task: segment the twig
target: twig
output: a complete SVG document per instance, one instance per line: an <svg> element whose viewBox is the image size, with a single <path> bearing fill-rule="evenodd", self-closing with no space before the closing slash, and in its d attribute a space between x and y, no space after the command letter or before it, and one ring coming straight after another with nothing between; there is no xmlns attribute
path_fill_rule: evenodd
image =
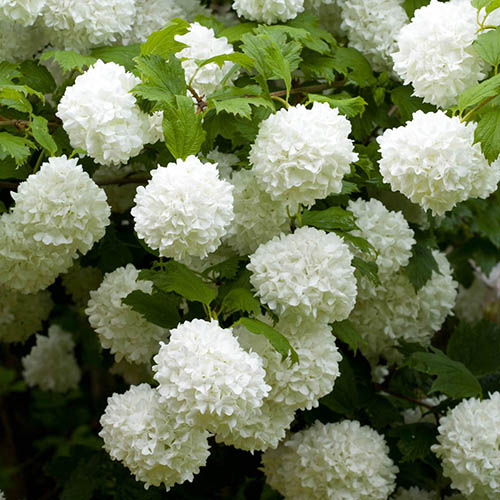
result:
<svg viewBox="0 0 500 500"><path fill-rule="evenodd" d="M394 393L389 391L381 385L379 384L374 384L375 389L376 389L399 399L402 399L416 404L431 410L435 408L435 406L431 404L426 403L415 398L410 397L402 394Z"/></svg>

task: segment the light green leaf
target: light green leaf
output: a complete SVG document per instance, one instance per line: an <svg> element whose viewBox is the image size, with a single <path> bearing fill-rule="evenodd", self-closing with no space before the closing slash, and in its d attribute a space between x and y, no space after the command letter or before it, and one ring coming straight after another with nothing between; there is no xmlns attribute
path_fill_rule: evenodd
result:
<svg viewBox="0 0 500 500"><path fill-rule="evenodd" d="M140 53L140 44L133 44L125 46L118 46L102 47L96 48L91 51L91 56L97 59L101 59L104 63L113 62L125 67L128 72L134 72L135 66L134 60Z"/></svg>
<svg viewBox="0 0 500 500"><path fill-rule="evenodd" d="M480 143L483 154L490 163L496 160L500 153L500 108L496 107L491 107L481 114L476 128L474 134L475 141Z"/></svg>
<svg viewBox="0 0 500 500"><path fill-rule="evenodd" d="M14 158L17 166L24 164L31 153L30 148L35 148L35 144L26 138L13 135L6 132L0 132L0 153L3 152Z"/></svg>
<svg viewBox="0 0 500 500"><path fill-rule="evenodd" d="M135 290L122 299L122 303L131 306L133 310L143 315L149 322L168 329L175 328L180 321L180 316L178 310L179 300L171 294L166 293L162 291L154 291L151 295L140 290Z"/></svg>
<svg viewBox="0 0 500 500"><path fill-rule="evenodd" d="M22 76L21 72L19 70L19 65L7 62L8 61L2 61L0 64L0 85L8 83L12 83L12 79L18 78Z"/></svg>
<svg viewBox="0 0 500 500"><path fill-rule="evenodd" d="M187 21L179 18L175 18L168 23L163 29L152 33L141 47L140 51L141 55L157 55L165 58L168 58L170 54L175 53L185 47L185 44L176 41L174 37L177 35L182 35L186 33L190 25Z"/></svg>
<svg viewBox="0 0 500 500"><path fill-rule="evenodd" d="M245 118L251 119L252 113L251 105L259 107L260 106L268 107L270 109L274 109L272 102L262 97L236 97L222 100L211 100L211 102L215 108L217 114L223 111L231 114L238 115Z"/></svg>
<svg viewBox="0 0 500 500"><path fill-rule="evenodd" d="M467 108L476 106L485 99L494 97L500 94L500 73L466 90L459 96L458 105L460 112L461 112Z"/></svg>
<svg viewBox="0 0 500 500"><path fill-rule="evenodd" d="M206 59L199 62L199 66L200 68L208 64L215 63L221 68L225 62L232 62L238 64L243 67L247 69L252 69L253 65L253 59L245 54L237 52L235 52L228 54L223 54Z"/></svg>
<svg viewBox="0 0 500 500"><path fill-rule="evenodd" d="M48 126L48 121L44 117L38 116L32 116L31 129L32 134L34 139L46 150L47 150L50 156L54 156L57 150L57 145L56 143L50 134Z"/></svg>
<svg viewBox="0 0 500 500"><path fill-rule="evenodd" d="M75 69L82 71L92 65L98 60L94 57L88 56L84 56L72 50L49 50L41 54L40 61L49 60L51 59L58 64L65 73L70 72Z"/></svg>
<svg viewBox="0 0 500 500"><path fill-rule="evenodd" d="M334 57L336 66L336 70L345 75L360 87L364 87L375 84L376 80L374 76L369 63L365 57L358 51L356 49L344 47L338 47L335 52Z"/></svg>
<svg viewBox="0 0 500 500"><path fill-rule="evenodd" d="M209 276L214 275L218 277L223 279L227 279L231 280L235 277L239 269L240 256L235 256L208 268L203 272L203 276Z"/></svg>
<svg viewBox="0 0 500 500"><path fill-rule="evenodd" d="M338 44L332 34L320 27L319 18L310 12L305 12L300 14L299 14L293 19L287 21L286 26L290 28L294 28L299 29L307 34L308 36L302 36L295 38L305 47L310 50L320 54L327 55L331 53L331 49ZM289 34L293 37L292 33Z"/></svg>
<svg viewBox="0 0 500 500"><path fill-rule="evenodd" d="M221 305L222 310L227 313L231 313L236 311L240 311L255 315L256 316L260 314L260 304L259 300L255 298L251 291L245 288L233 288L225 295Z"/></svg>
<svg viewBox="0 0 500 500"><path fill-rule="evenodd" d="M271 344L281 355L283 360L290 356L292 363L300 362L299 361L298 355L290 344L286 337L276 330L262 321L255 319L244 317L237 321L236 325L239 324L243 325L246 329L255 334L263 334Z"/></svg>
<svg viewBox="0 0 500 500"><path fill-rule="evenodd" d="M309 101L313 102L315 101L328 103L332 108L337 108L340 113L350 118L358 115L362 115L367 104L365 100L360 96L348 98L337 98L324 95L308 94Z"/></svg>
<svg viewBox="0 0 500 500"><path fill-rule="evenodd" d="M500 63L500 28L495 28L497 29L488 31L479 35L473 44L474 48L481 58L493 66L498 66Z"/></svg>
<svg viewBox="0 0 500 500"><path fill-rule="evenodd" d="M336 322L331 325L333 333L337 338L348 345L353 351L356 356L359 346L367 342L363 339L350 320L346 319L346 320Z"/></svg>
<svg viewBox="0 0 500 500"><path fill-rule="evenodd" d="M219 36L227 38L228 42L232 44L235 42L240 40L243 35L249 32L253 31L254 28L257 27L257 23L251 22L246 22L244 23L240 23L226 28L220 32Z"/></svg>
<svg viewBox="0 0 500 500"><path fill-rule="evenodd" d="M306 210L302 215L302 223L305 225L315 227L327 231L340 230L345 231L349 231L357 228L353 213L338 206L334 206L324 210Z"/></svg>
<svg viewBox="0 0 500 500"><path fill-rule="evenodd" d="M20 90L16 90L13 86L9 87L0 87L0 105L19 111L23 113L31 113L33 108L30 102Z"/></svg>
<svg viewBox="0 0 500 500"><path fill-rule="evenodd" d="M185 74L180 61L172 53L166 58L154 55L138 57L136 60L137 68L144 83L153 85L162 89L168 94L173 95L177 94L184 96L186 93L187 87L185 79Z"/></svg>

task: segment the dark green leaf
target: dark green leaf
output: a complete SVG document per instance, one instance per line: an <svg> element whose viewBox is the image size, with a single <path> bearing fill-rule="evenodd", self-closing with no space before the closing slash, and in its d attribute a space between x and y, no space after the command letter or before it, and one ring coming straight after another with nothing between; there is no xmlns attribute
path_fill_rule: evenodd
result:
<svg viewBox="0 0 500 500"><path fill-rule="evenodd" d="M498 201L491 203L487 200L469 200L468 205L473 211L473 217L470 223L472 232L475 232L488 239L496 248L500 249L500 205Z"/></svg>
<svg viewBox="0 0 500 500"><path fill-rule="evenodd" d="M356 229L355 219L353 213L337 206L334 206L324 210L319 211L315 210L307 210L302 215L302 222L303 224L327 231L339 230L348 231Z"/></svg>
<svg viewBox="0 0 500 500"><path fill-rule="evenodd" d="M458 399L469 397L476 397L481 396L482 392L480 383L477 379L462 363L452 360L441 351L431 347L432 352L417 352L412 354L406 362L407 366L421 372L437 376L432 385L430 392L441 392L451 398Z"/></svg>
<svg viewBox="0 0 500 500"><path fill-rule="evenodd" d="M300 362L299 361L298 355L289 342L282 334L270 326L260 320L243 317L235 324L242 324L246 329L255 334L263 334L271 344L281 355L283 360L290 356L292 363Z"/></svg>
<svg viewBox="0 0 500 500"><path fill-rule="evenodd" d="M350 233L338 230L335 230L335 233L342 237L346 242L351 244L358 248L365 253L373 253L374 249L372 245L365 239L359 236L355 236Z"/></svg>
<svg viewBox="0 0 500 500"><path fill-rule="evenodd" d="M235 256L208 268L202 274L208 276L213 275L219 278L232 280L236 275L238 271L239 267L240 257Z"/></svg>
<svg viewBox="0 0 500 500"><path fill-rule="evenodd" d="M28 139L10 134L6 132L0 132L0 153L3 152L14 158L17 166L24 164L31 152L29 148L34 148L35 144Z"/></svg>
<svg viewBox="0 0 500 500"><path fill-rule="evenodd" d="M331 53L331 48L337 45L336 41L332 34L320 27L320 23L318 17L307 11L297 15L294 19L287 21L286 25L293 28L300 29L310 35L307 37L302 37L298 40L308 49L324 55L327 55Z"/></svg>
<svg viewBox="0 0 500 500"><path fill-rule="evenodd" d="M222 310L227 313L231 313L236 311L240 311L255 315L256 316L260 314L260 303L258 299L254 297L251 291L245 288L234 288L225 295L221 305Z"/></svg>
<svg viewBox="0 0 500 500"><path fill-rule="evenodd" d="M494 373L500 371L500 325L491 322L486 320L483 320L473 326L466 323L460 323L453 333L447 345L447 353L449 357L464 364L475 376L482 376Z"/></svg>
<svg viewBox="0 0 500 500"><path fill-rule="evenodd" d="M31 127L31 131L35 140L39 144L46 150L47 150L50 156L54 156L58 146L50 134L48 126L48 121L44 117L38 116L32 116Z"/></svg>
<svg viewBox="0 0 500 500"><path fill-rule="evenodd" d="M405 10L407 14L409 19L413 18L414 11L421 7L429 4L431 0L404 0L403 7Z"/></svg>
<svg viewBox="0 0 500 500"><path fill-rule="evenodd" d="M333 108L337 108L340 113L350 118L358 115L362 115L367 104L363 98L359 96L348 98L335 98L335 95L331 97L324 95L308 94L308 99L311 101L326 102Z"/></svg>
<svg viewBox="0 0 500 500"><path fill-rule="evenodd" d="M22 76L21 72L19 70L19 65L7 62L8 61L2 61L0 64L0 85L8 83L12 83L13 78L18 78Z"/></svg>
<svg viewBox="0 0 500 500"><path fill-rule="evenodd" d="M217 290L206 283L195 273L182 264L172 260L166 263L163 271L156 271L142 270L139 278L152 281L155 287L159 290L166 292L174 292L190 301L196 301L208 305L214 300L217 294Z"/></svg>
<svg viewBox="0 0 500 500"><path fill-rule="evenodd" d="M422 110L425 112L429 112L434 110L433 106L424 102L421 98L412 95L414 89L410 86L399 86L391 91L391 99L394 105L398 107L401 117L401 121L404 123L412 118L413 113L418 110Z"/></svg>
<svg viewBox="0 0 500 500"><path fill-rule="evenodd" d="M336 66L336 70L345 75L360 87L365 87L375 83L375 79L369 63L366 59L360 52L353 48L342 47L338 47L334 54L334 58Z"/></svg>
<svg viewBox="0 0 500 500"><path fill-rule="evenodd" d="M31 169L28 163L20 166L17 166L14 158L8 156L4 159L0 159L0 179L10 179L25 180L31 173Z"/></svg>
<svg viewBox="0 0 500 500"><path fill-rule="evenodd" d="M473 44L474 48L481 58L491 65L496 66L500 63L500 28L496 28L495 30L490 30L479 35Z"/></svg>
<svg viewBox="0 0 500 500"><path fill-rule="evenodd" d="M432 453L430 447L436 443L437 427L429 423L416 423L412 424L398 426L388 431L388 436L398 438L397 445L403 456L402 462L412 462L418 460L423 460Z"/></svg>
<svg viewBox="0 0 500 500"><path fill-rule="evenodd" d="M361 275L365 277L371 281L376 285L380 285L381 284L380 280L378 276L378 265L373 261L366 261L360 257L354 256L352 260L352 264Z"/></svg>
<svg viewBox="0 0 500 500"><path fill-rule="evenodd" d="M40 61L48 60L51 59L59 65L64 72L69 72L75 69L82 71L93 64L98 60L94 57L88 56L84 56L72 50L48 50L43 53L40 58Z"/></svg>
<svg viewBox="0 0 500 500"><path fill-rule="evenodd" d="M48 69L44 66L33 61L25 61L19 66L23 74L20 84L21 83L44 94L51 94L56 88L56 83Z"/></svg>
<svg viewBox="0 0 500 500"><path fill-rule="evenodd" d="M439 268L430 248L421 243L417 242L412 249L412 255L406 268L407 275L416 292L420 290L431 277L433 272L439 272Z"/></svg>
<svg viewBox="0 0 500 500"><path fill-rule="evenodd" d="M129 305L135 311L140 313L150 322L167 329L175 328L180 321L180 316L178 310L178 299L171 294L160 291L154 291L151 295L139 290L135 290L122 299L122 303Z"/></svg>
<svg viewBox="0 0 500 500"><path fill-rule="evenodd" d="M130 72L134 72L135 65L134 60L135 57L139 56L140 52L140 44L132 44L125 46L119 45L121 46L102 47L96 48L91 51L91 56L101 60L106 63L113 62L125 67L126 70Z"/></svg>
<svg viewBox="0 0 500 500"><path fill-rule="evenodd" d="M350 320L346 319L346 320L336 322L331 325L333 333L337 338L348 345L353 351L356 356L358 347L362 344L366 344L366 341L363 339Z"/></svg>
<svg viewBox="0 0 500 500"><path fill-rule="evenodd" d="M474 133L475 141L480 143L482 152L490 163L494 161L498 158L500 151L500 109L497 107L492 107L481 114L479 121Z"/></svg>
<svg viewBox="0 0 500 500"><path fill-rule="evenodd" d="M177 35L181 35L185 34L190 26L188 22L179 18L175 18L168 23L166 27L161 30L152 33L141 47L140 51L141 55L157 55L166 58L168 58L171 53L176 53L186 46L180 42L177 42L174 37Z"/></svg>

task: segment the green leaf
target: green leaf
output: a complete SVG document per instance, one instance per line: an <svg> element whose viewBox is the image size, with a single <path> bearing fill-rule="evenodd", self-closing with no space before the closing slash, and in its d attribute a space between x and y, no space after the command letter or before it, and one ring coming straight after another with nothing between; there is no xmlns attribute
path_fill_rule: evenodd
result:
<svg viewBox="0 0 500 500"><path fill-rule="evenodd" d="M166 292L174 292L190 301L196 301L208 305L214 300L217 294L217 290L206 283L199 276L184 265L172 260L166 263L163 271L155 271L143 270L140 274L141 279L152 281L156 289Z"/></svg>
<svg viewBox="0 0 500 500"><path fill-rule="evenodd" d="M270 109L274 109L273 104L268 100L262 97L237 97L221 100L213 100L212 102L215 108L217 114L223 112L241 116L241 117L251 119L252 113L251 105L259 107L260 106L268 107Z"/></svg>
<svg viewBox="0 0 500 500"><path fill-rule="evenodd" d="M173 38L177 35L181 35L185 34L190 26L188 22L179 18L175 18L168 23L163 29L152 33L142 45L140 51L141 55L156 55L168 58L171 53L176 53L186 46L182 43L177 41Z"/></svg>
<svg viewBox="0 0 500 500"><path fill-rule="evenodd" d="M302 215L302 223L305 225L310 226L327 231L340 230L345 231L349 231L357 228L353 213L338 206L334 206L324 210L306 210Z"/></svg>
<svg viewBox="0 0 500 500"><path fill-rule="evenodd" d="M224 24L216 19L212 16L209 17L203 14L199 14L194 17L193 22L196 22L208 28L213 30L216 37L220 37L221 31L225 29Z"/></svg>
<svg viewBox="0 0 500 500"><path fill-rule="evenodd" d="M0 88L0 105L19 111L23 113L31 113L33 108L31 103L26 97L22 91L14 89L14 86L10 86L8 87L4 86Z"/></svg>
<svg viewBox="0 0 500 500"><path fill-rule="evenodd" d="M202 61L198 65L200 68L208 64L215 63L221 68L225 62L232 62L238 64L243 67L250 70L253 66L253 59L245 54L238 52L234 52L229 54L221 54Z"/></svg>
<svg viewBox="0 0 500 500"><path fill-rule="evenodd" d="M31 131L36 142L42 146L46 150L47 150L50 156L54 156L57 150L57 145L56 143L50 134L48 126L48 121L43 117L33 115L31 123Z"/></svg>
<svg viewBox="0 0 500 500"><path fill-rule="evenodd" d="M380 280L378 276L378 265L373 261L367 261L356 256L354 256L352 260L352 264L361 275L365 277L371 281L376 285L380 285L381 284Z"/></svg>
<svg viewBox="0 0 500 500"><path fill-rule="evenodd" d="M437 430L436 426L429 423L413 423L415 424L401 425L389 430L387 434L391 437L398 438L397 446L403 456L401 462L413 462L417 460L423 460L432 453L430 447L436 443Z"/></svg>
<svg viewBox="0 0 500 500"><path fill-rule="evenodd" d="M486 238L498 249L500 249L500 205L497 198L495 202L492 203L487 200L474 199L467 202L468 206L472 209L473 216L470 222L470 229L475 232Z"/></svg>
<svg viewBox="0 0 500 500"><path fill-rule="evenodd" d="M414 112L418 110L422 110L425 112L429 112L434 110L433 106L424 102L421 98L412 95L414 89L410 86L399 86L391 91L391 99L394 105L398 107L401 117L402 124L411 119Z"/></svg>
<svg viewBox="0 0 500 500"><path fill-rule="evenodd" d="M410 20L413 17L415 10L430 3L430 0L404 0L403 4L403 8L404 8Z"/></svg>
<svg viewBox="0 0 500 500"><path fill-rule="evenodd" d="M46 67L33 61L25 61L19 66L23 74L19 82L44 94L51 94L56 88L56 83L52 75Z"/></svg>
<svg viewBox="0 0 500 500"><path fill-rule="evenodd" d="M491 374L500 371L500 325L494 323L486 320L483 320L473 326L466 323L460 323L453 333L447 345L447 353L449 357L464 364L472 373L478 377Z"/></svg>
<svg viewBox="0 0 500 500"><path fill-rule="evenodd" d="M23 165L31 153L30 148L35 148L35 144L28 139L10 134L6 132L0 132L0 153L3 152L14 158L17 166Z"/></svg>
<svg viewBox="0 0 500 500"><path fill-rule="evenodd" d="M246 329L255 334L260 334L264 335L274 348L278 352L281 354L283 360L290 356L292 363L300 362L296 352L290 344L286 337L276 330L262 321L255 319L242 317L236 324L242 324Z"/></svg>
<svg viewBox="0 0 500 500"><path fill-rule="evenodd" d="M240 256L234 256L224 261L214 265L206 269L202 274L206 276L214 275L222 279L227 279L232 280L236 275L239 269Z"/></svg>
<svg viewBox="0 0 500 500"><path fill-rule="evenodd" d="M496 160L500 153L500 109L497 107L491 107L481 114L476 128L474 134L475 141L480 143L483 154L490 163Z"/></svg>
<svg viewBox="0 0 500 500"><path fill-rule="evenodd" d="M167 329L175 328L180 323L180 316L178 310L178 298L170 294L160 291L154 291L151 295L139 290L135 290L122 299L122 303L131 306L133 310L140 313L150 322Z"/></svg>
<svg viewBox="0 0 500 500"><path fill-rule="evenodd" d="M309 101L327 102L332 108L338 108L339 112L349 118L359 115L362 115L367 104L363 98L359 96L347 98L337 98L324 95L308 94Z"/></svg>
<svg viewBox="0 0 500 500"><path fill-rule="evenodd" d="M324 55L327 55L331 53L331 48L338 44L332 34L320 27L320 22L317 16L316 16L310 12L304 12L299 14L293 19L287 21L286 26L303 30L310 36L300 38L299 41L308 49Z"/></svg>
<svg viewBox="0 0 500 500"><path fill-rule="evenodd" d="M345 75L360 87L364 87L375 84L376 80L374 76L369 63L365 57L358 51L356 49L344 47L338 47L334 54L334 58L336 66L336 70Z"/></svg>
<svg viewBox="0 0 500 500"><path fill-rule="evenodd" d="M124 67L128 72L134 72L135 64L134 60L140 53L140 44L133 44L125 46L118 46L102 47L96 48L91 51L91 56L97 59L101 59L104 63L112 62L116 63Z"/></svg>
<svg viewBox="0 0 500 500"><path fill-rule="evenodd" d="M240 23L226 28L220 32L219 36L227 38L227 41L232 44L235 42L240 40L243 35L252 31L256 26L257 28L257 23L251 22L247 22L243 23Z"/></svg>
<svg viewBox="0 0 500 500"><path fill-rule="evenodd" d="M417 371L437 376L432 385L430 392L440 392L454 399L459 399L467 397L477 397L482 395L481 385L475 376L460 362L452 360L441 351L435 348L431 347L432 352L415 352L407 360L406 365Z"/></svg>
<svg viewBox="0 0 500 500"><path fill-rule="evenodd" d="M82 71L92 65L98 60L94 57L82 55L72 50L48 50L43 53L40 58L40 61L48 60L51 59L58 64L65 73L70 72L75 69Z"/></svg>
<svg viewBox="0 0 500 500"><path fill-rule="evenodd" d="M7 62L8 61L2 61L0 64L0 85L8 83L12 83L13 78L20 78L22 75L19 69L19 65Z"/></svg>
<svg viewBox="0 0 500 500"><path fill-rule="evenodd" d="M427 246L418 242L412 247L412 255L406 268L407 275L416 292L421 289L432 276L433 271L439 272L438 265L432 253L432 250Z"/></svg>
<svg viewBox="0 0 500 500"><path fill-rule="evenodd" d="M334 335L340 340L348 345L353 351L356 356L359 346L367 342L363 339L350 320L346 319L346 320L336 322L331 324L332 330Z"/></svg>
<svg viewBox="0 0 500 500"><path fill-rule="evenodd" d="M17 166L14 158L8 156L5 158L0 160L0 179L10 179L25 180L31 173L31 168L28 163L21 166Z"/></svg>
<svg viewBox="0 0 500 500"><path fill-rule="evenodd" d="M156 55L143 56L136 58L137 69L140 73L142 79L145 84L149 84L163 90L168 95L177 95L185 96L187 90L187 86L185 80L185 74L180 60L172 54L169 54L168 58L164 58Z"/></svg>
<svg viewBox="0 0 500 500"><path fill-rule="evenodd" d="M200 150L206 135L202 125L203 117L201 113L195 114L195 106L191 97L177 95L175 98L175 105L165 105L166 112L163 121L163 129L166 147L175 158L185 159L191 155L196 155Z"/></svg>
<svg viewBox="0 0 500 500"><path fill-rule="evenodd" d="M481 58L491 65L496 66L500 65L500 28L497 27L495 30L490 30L478 36L473 45L474 48Z"/></svg>
<svg viewBox="0 0 500 500"><path fill-rule="evenodd" d="M466 90L459 96L458 107L461 112L467 108L476 106L485 99L494 97L500 93L500 73Z"/></svg>
<svg viewBox="0 0 500 500"><path fill-rule="evenodd" d="M352 235L351 233L335 230L336 234L342 237L346 242L351 244L358 248L365 253L374 253L374 247L365 239L361 237Z"/></svg>
<svg viewBox="0 0 500 500"><path fill-rule="evenodd" d="M259 300L255 298L251 291L245 288L233 288L225 295L220 308L227 313L231 313L236 311L240 311L255 315L256 316L261 313Z"/></svg>
<svg viewBox="0 0 500 500"><path fill-rule="evenodd" d="M60 496L60 500L91 500L95 491L98 487L102 477L104 459L99 453L86 460L81 460L69 476L66 482L63 490Z"/></svg>

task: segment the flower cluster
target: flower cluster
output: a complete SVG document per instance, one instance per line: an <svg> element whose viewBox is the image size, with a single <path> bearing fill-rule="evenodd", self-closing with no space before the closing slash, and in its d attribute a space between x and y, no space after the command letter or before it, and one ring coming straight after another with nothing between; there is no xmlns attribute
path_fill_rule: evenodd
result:
<svg viewBox="0 0 500 500"><path fill-rule="evenodd" d="M279 22L283 22L296 17L298 13L303 12L304 8L304 0L234 0L232 6L239 16L252 20L269 24Z"/></svg>

